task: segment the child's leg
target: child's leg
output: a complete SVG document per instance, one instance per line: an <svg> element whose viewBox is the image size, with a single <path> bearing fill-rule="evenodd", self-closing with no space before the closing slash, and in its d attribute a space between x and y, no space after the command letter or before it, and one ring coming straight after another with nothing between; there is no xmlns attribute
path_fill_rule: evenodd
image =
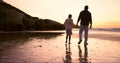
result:
<svg viewBox="0 0 120 63"><path fill-rule="evenodd" d="M69 44L71 40L71 35L69 35Z"/></svg>
<svg viewBox="0 0 120 63"><path fill-rule="evenodd" d="M67 44L68 35L67 33L66 36L66 42Z"/></svg>

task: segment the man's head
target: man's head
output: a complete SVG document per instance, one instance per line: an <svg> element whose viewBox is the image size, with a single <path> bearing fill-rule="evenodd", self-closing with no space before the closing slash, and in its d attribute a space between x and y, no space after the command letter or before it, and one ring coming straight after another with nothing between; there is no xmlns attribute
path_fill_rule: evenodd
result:
<svg viewBox="0 0 120 63"><path fill-rule="evenodd" d="M87 5L83 8L86 10L88 10L88 5Z"/></svg>
<svg viewBox="0 0 120 63"><path fill-rule="evenodd" d="M68 18L71 18L72 16L73 15L69 14Z"/></svg>

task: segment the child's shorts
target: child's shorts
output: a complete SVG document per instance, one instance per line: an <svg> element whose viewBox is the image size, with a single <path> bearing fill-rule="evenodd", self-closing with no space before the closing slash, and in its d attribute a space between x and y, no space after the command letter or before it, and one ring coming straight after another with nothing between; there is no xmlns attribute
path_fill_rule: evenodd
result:
<svg viewBox="0 0 120 63"><path fill-rule="evenodd" d="M72 30L66 30L66 34L68 35L72 35Z"/></svg>

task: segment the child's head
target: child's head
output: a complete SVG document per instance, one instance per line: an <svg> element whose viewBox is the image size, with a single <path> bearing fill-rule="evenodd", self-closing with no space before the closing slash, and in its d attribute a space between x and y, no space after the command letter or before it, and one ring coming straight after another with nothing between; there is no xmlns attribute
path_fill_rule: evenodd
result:
<svg viewBox="0 0 120 63"><path fill-rule="evenodd" d="M72 16L73 15L69 14L68 18L72 18Z"/></svg>

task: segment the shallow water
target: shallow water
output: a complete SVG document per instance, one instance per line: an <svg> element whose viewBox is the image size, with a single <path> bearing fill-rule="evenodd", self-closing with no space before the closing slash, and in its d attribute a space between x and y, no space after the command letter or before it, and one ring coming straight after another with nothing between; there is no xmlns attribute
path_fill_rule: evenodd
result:
<svg viewBox="0 0 120 63"><path fill-rule="evenodd" d="M73 31L72 39L71 40L71 44L65 44L65 31L61 31L58 33L55 31L51 33L52 32L47 33L49 32L40 33L42 32L28 32L20 33L22 32L14 33L1 33L0 36L0 62L3 63L7 62L12 63L120 63L120 49L119 51L120 44L119 39L114 39L115 38L120 36L119 33L113 32L95 31L90 31L89 39L87 47L86 45L85 47L83 42L79 45L77 44L78 40L78 29L77 31ZM107 38L111 38L112 37L114 40L109 39ZM110 35L113 34L114 33L114 36L113 36ZM97 36L98 35L100 36ZM105 38L102 38L103 37Z"/></svg>

